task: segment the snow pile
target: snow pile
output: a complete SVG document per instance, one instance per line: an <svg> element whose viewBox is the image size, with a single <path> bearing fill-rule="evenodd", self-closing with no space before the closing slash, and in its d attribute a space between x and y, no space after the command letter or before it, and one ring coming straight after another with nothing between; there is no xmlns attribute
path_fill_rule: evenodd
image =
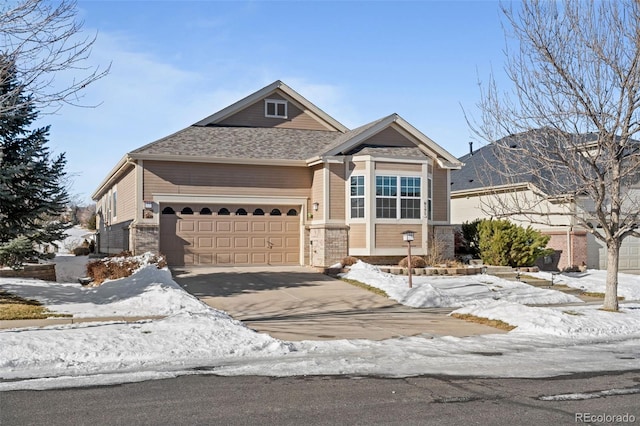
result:
<svg viewBox="0 0 640 426"><path fill-rule="evenodd" d="M413 289L408 287L408 277L381 272L379 268L360 261L350 268L348 273L341 275L345 278L355 280L383 290L393 299L405 305L413 307L457 307L497 300L520 303L537 304L582 303L577 297L553 290L537 288L524 283L510 281L489 275L476 275L459 277L455 276L412 276Z"/></svg>
<svg viewBox="0 0 640 426"><path fill-rule="evenodd" d="M502 302L492 302L466 306L455 311L452 314L469 314L479 317L504 321L517 328L510 333L549 334L574 339L614 338L622 336L640 336L640 304L622 304L619 313L604 311L593 305L562 307L531 307L516 303Z"/></svg>
<svg viewBox="0 0 640 426"><path fill-rule="evenodd" d="M173 280L168 269L158 269L154 265L144 267L131 276L117 280L106 281L98 287L86 287L73 283L53 283L37 280L0 278L0 288L23 297L37 300L54 312L72 314L76 318L122 316L163 316L181 313L204 313L212 309L182 290Z"/></svg>
<svg viewBox="0 0 640 426"><path fill-rule="evenodd" d="M583 273L570 273L554 274L553 279L554 283L561 284L574 288L580 289L587 292L604 293L607 271L603 270L588 270ZM635 275L623 273L618 273L618 296L624 297L626 301L640 300L640 275ZM527 273L526 274L551 281L553 275L548 272Z"/></svg>

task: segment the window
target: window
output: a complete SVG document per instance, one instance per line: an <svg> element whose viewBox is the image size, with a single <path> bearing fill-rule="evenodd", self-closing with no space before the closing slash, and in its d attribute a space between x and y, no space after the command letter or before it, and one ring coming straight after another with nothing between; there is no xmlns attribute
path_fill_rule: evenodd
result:
<svg viewBox="0 0 640 426"><path fill-rule="evenodd" d="M298 214L297 210L293 209L291 209L287 212L287 216L297 216Z"/></svg>
<svg viewBox="0 0 640 426"><path fill-rule="evenodd" d="M400 207L401 209L401 218L420 219L420 177L401 177L400 181L401 189L400 193L401 201Z"/></svg>
<svg viewBox="0 0 640 426"><path fill-rule="evenodd" d="M421 187L421 177L376 176L376 218L383 218L420 219Z"/></svg>
<svg viewBox="0 0 640 426"><path fill-rule="evenodd" d="M117 193L115 190L112 195L112 217L116 217L117 215Z"/></svg>
<svg viewBox="0 0 640 426"><path fill-rule="evenodd" d="M433 190L432 185L432 179L433 178L429 177L427 183L427 216L428 220L432 220L432 208L433 210L432 201L432 194Z"/></svg>
<svg viewBox="0 0 640 426"><path fill-rule="evenodd" d="M254 210L253 215L256 216L263 216L265 214L263 210L259 208L258 208Z"/></svg>
<svg viewBox="0 0 640 426"><path fill-rule="evenodd" d="M218 210L218 215L230 215L230 211L226 208L222 208Z"/></svg>
<svg viewBox="0 0 640 426"><path fill-rule="evenodd" d="M281 215L281 211L278 209L273 209L272 211L271 209L270 215L273 216L279 216Z"/></svg>
<svg viewBox="0 0 640 426"><path fill-rule="evenodd" d="M350 198L351 218L365 218L365 199L364 176L352 176L350 179Z"/></svg>
<svg viewBox="0 0 640 426"><path fill-rule="evenodd" d="M193 214L193 210L189 207L185 207L181 210L181 214L186 215L191 215Z"/></svg>
<svg viewBox="0 0 640 426"><path fill-rule="evenodd" d="M376 176L376 218L397 218L397 177L393 176Z"/></svg>
<svg viewBox="0 0 640 426"><path fill-rule="evenodd" d="M265 99L265 117L280 118L287 118L287 110L288 108L287 101L283 100L269 99Z"/></svg>
<svg viewBox="0 0 640 426"><path fill-rule="evenodd" d="M211 215L212 213L211 209L205 207L200 210L200 215Z"/></svg>
<svg viewBox="0 0 640 426"><path fill-rule="evenodd" d="M247 211L243 208L239 208L235 213L236 215L241 216L245 216L247 215Z"/></svg>
<svg viewBox="0 0 640 426"><path fill-rule="evenodd" d="M162 211L162 214L175 214L175 212L173 208L169 207L165 207Z"/></svg>

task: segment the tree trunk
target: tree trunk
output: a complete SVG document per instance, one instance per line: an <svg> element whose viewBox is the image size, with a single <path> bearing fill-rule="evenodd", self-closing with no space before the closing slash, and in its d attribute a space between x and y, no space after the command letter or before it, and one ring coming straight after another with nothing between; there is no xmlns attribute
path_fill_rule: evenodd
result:
<svg viewBox="0 0 640 426"><path fill-rule="evenodd" d="M618 300L617 293L618 277L619 257L620 241L614 241L612 242L607 242L607 272L605 294L603 309L610 311L618 311Z"/></svg>

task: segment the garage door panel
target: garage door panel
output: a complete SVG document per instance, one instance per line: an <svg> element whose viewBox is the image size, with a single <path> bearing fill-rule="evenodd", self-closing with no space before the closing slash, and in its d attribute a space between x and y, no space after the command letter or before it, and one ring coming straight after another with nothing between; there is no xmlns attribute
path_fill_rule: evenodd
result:
<svg viewBox="0 0 640 426"><path fill-rule="evenodd" d="M167 214L160 217L160 248L170 265L258 265L299 264L300 254L300 237L301 231L300 216L235 216L201 215L197 213L203 207L207 207L214 211L220 211L220 206L202 206L192 205L195 215ZM183 207L171 206L176 212ZM247 211L254 211L254 207L248 206Z"/></svg>
<svg viewBox="0 0 640 426"><path fill-rule="evenodd" d="M213 243L213 238L209 237L198 237L197 240L197 248L213 248L214 244Z"/></svg>
<svg viewBox="0 0 640 426"><path fill-rule="evenodd" d="M284 227L282 222L278 221L270 221L269 224L269 232L282 232L284 231Z"/></svg>
<svg viewBox="0 0 640 426"><path fill-rule="evenodd" d="M235 237L234 239L234 243L233 247L236 248L248 248L249 246L249 238L245 237Z"/></svg>
<svg viewBox="0 0 640 426"><path fill-rule="evenodd" d="M252 222L251 227L252 231L255 232L265 232L267 228L266 223L262 221L254 221L256 222Z"/></svg>
<svg viewBox="0 0 640 426"><path fill-rule="evenodd" d="M216 232L230 232L232 229L232 223L226 220L216 221L214 220Z"/></svg>
<svg viewBox="0 0 640 426"><path fill-rule="evenodd" d="M198 231L201 232L211 232L213 229L213 223L210 221L205 221L201 220L199 221L198 222Z"/></svg>
<svg viewBox="0 0 640 426"><path fill-rule="evenodd" d="M231 241L232 241L230 237L217 237L215 240L215 248L231 248Z"/></svg>
<svg viewBox="0 0 640 426"><path fill-rule="evenodd" d="M251 247L254 248L265 248L267 247L266 238L262 237L252 237L251 240Z"/></svg>
<svg viewBox="0 0 640 426"><path fill-rule="evenodd" d="M237 232L248 232L250 228L248 222L243 220L244 221L234 221L234 231Z"/></svg>
<svg viewBox="0 0 640 426"><path fill-rule="evenodd" d="M245 252L241 252L237 253L233 253L233 264L240 265L248 265L249 263L249 253Z"/></svg>

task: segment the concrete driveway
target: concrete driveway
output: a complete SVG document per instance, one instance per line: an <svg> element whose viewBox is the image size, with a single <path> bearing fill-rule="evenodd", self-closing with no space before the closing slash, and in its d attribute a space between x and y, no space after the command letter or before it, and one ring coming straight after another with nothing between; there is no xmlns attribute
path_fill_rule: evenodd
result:
<svg viewBox="0 0 640 426"><path fill-rule="evenodd" d="M403 306L391 300L304 267L195 267L187 269L172 269L174 280L186 290L210 306L226 312L256 331L267 333L282 340L294 340L362 339L379 340L395 337L423 335L432 336L448 335L461 337L470 335L503 333L503 331L490 327L463 321L447 316L451 309L440 308L416 309Z"/></svg>

